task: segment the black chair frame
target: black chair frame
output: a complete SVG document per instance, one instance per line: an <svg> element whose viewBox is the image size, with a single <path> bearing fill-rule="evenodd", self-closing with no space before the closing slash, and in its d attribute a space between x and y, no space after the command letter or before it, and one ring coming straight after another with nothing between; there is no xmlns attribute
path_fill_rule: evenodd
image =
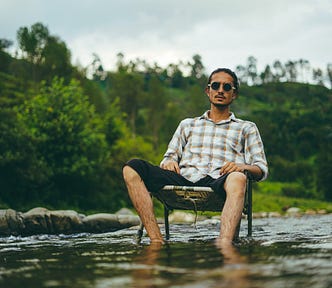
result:
<svg viewBox="0 0 332 288"><path fill-rule="evenodd" d="M222 212L224 204L224 200L219 197L210 187L184 186L165 185L159 192L153 194L152 196L159 200L164 205L164 212L165 236L166 240L170 240L169 217L170 211L177 210L194 210L197 218L197 211L203 211ZM253 178L249 171L245 171L246 177L247 175L246 186L245 199L243 212L247 217L248 226L247 231L247 236L252 237L252 186ZM138 240L139 242L142 238L144 226L141 224L137 234ZM238 229L239 232L240 225Z"/></svg>

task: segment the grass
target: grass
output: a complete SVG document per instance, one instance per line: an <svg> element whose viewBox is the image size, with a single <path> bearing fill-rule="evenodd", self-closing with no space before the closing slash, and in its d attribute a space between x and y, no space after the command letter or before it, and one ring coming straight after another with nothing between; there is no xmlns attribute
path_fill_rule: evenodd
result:
<svg viewBox="0 0 332 288"><path fill-rule="evenodd" d="M276 212L283 213L287 208L291 207L295 207L300 208L302 212L308 210L312 210L316 211L321 210L325 210L330 213L332 212L332 202L323 201L316 199L308 198L290 197L283 195L283 188L291 183L272 182L264 181L266 182L255 183L253 187L253 212Z"/></svg>
<svg viewBox="0 0 332 288"><path fill-rule="evenodd" d="M272 195L274 194L269 195L265 193L261 193L253 193L253 212L276 212L283 213L285 209L291 207L295 207L300 208L302 212L309 210L319 211L320 210L325 210L329 213L332 213L332 203L313 199L296 198L288 197L277 195Z"/></svg>

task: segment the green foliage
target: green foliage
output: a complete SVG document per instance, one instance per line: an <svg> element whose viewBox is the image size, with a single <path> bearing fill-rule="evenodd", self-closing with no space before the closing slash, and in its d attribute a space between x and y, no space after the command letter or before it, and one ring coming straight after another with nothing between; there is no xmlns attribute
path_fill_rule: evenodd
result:
<svg viewBox="0 0 332 288"><path fill-rule="evenodd" d="M269 195L261 193L253 193L253 212L275 212L284 213L287 208L291 207L295 207L300 208L303 213L307 210L313 210L317 211L321 210L325 210L330 213L332 212L332 205L330 202L326 202L315 199L309 199L288 197L284 196L276 195Z"/></svg>
<svg viewBox="0 0 332 288"><path fill-rule="evenodd" d="M88 101L87 97L82 94L82 89L79 87L77 82L73 81L67 86L63 85L63 80L55 79L49 88L44 84L41 89L41 93L29 101L26 101L20 109L19 120L26 124L31 134L31 137L36 140L41 159L46 165L50 171L50 175L65 174L75 174L82 175L91 174L95 167L99 165L107 155L106 150L107 147L105 137L101 132L103 123L95 114L94 108Z"/></svg>
<svg viewBox="0 0 332 288"><path fill-rule="evenodd" d="M118 54L117 70L110 72L104 70L101 59L95 54L91 70L92 79L87 79L86 74L89 68L75 67L70 63L71 53L63 41L49 32L47 27L39 22L29 27L21 27L17 34L22 58L15 58L4 51L12 44L8 40L0 39L0 158L1 207L19 208L40 205L52 208L70 208L86 211L117 211L121 206L131 206L122 178L122 166L130 158L139 157L158 164L176 127L183 118L201 115L210 106L204 91L207 77L201 57L195 54L189 63L170 64L164 69L155 64L151 66L144 60L138 59L126 62L123 53ZM261 132L271 172L267 181L255 184L255 211L277 210L285 206L301 205L302 198L332 200L331 174L332 96L331 90L323 86L289 82L304 78L308 64L305 60L289 61L283 65L279 60L259 74L256 64L257 60L251 56L245 66L239 65L236 70L242 82L239 98L234 102L232 109L239 118L254 121ZM322 80L322 71L317 70L315 75L317 84ZM329 63L328 67L329 79L332 70Z"/></svg>

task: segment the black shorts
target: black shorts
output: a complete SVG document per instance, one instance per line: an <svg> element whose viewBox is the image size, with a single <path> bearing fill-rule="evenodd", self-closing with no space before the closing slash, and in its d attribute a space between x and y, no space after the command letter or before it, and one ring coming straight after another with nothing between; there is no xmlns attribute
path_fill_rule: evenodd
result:
<svg viewBox="0 0 332 288"><path fill-rule="evenodd" d="M203 178L196 182L192 182L188 180L176 172L163 169L158 166L153 165L148 162L144 160L138 159L133 159L124 164L129 166L133 169L139 174L146 186L149 192L153 193L159 191L162 187L166 185L189 186L202 186L211 187L215 193L216 193L224 199L226 198L226 194L224 188L224 184L228 174L223 175L216 179L209 176Z"/></svg>

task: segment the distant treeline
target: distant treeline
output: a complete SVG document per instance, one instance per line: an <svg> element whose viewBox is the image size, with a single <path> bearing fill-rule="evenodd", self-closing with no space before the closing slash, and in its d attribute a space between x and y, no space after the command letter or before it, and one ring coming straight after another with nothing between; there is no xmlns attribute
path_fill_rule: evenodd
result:
<svg viewBox="0 0 332 288"><path fill-rule="evenodd" d="M156 64L150 65L144 60L138 59L126 62L123 53L118 53L115 71L105 71L100 58L95 54L89 67L74 66L71 62L71 54L65 43L58 37L51 35L47 27L40 22L28 27L20 27L16 35L20 50L14 56L6 52L13 42L0 38L0 206L23 210L38 205L59 209L72 208L84 211L115 211L121 207L130 205L123 183L121 172L123 163L133 157L141 157L158 164L170 138L181 119L200 115L210 106L203 91L208 77L200 55L194 55L188 63L169 64L165 69ZM236 69L241 81L240 97L234 102L233 110L238 117L256 122L262 135L270 167L269 181L282 186L283 195L290 196L332 200L332 187L331 180L332 91L322 85L331 80L332 65L328 64L325 72L318 68L311 68L307 60L289 61L284 64L277 60L271 67L267 65L263 73L258 73L255 58L250 56L246 66L238 65Z"/></svg>

